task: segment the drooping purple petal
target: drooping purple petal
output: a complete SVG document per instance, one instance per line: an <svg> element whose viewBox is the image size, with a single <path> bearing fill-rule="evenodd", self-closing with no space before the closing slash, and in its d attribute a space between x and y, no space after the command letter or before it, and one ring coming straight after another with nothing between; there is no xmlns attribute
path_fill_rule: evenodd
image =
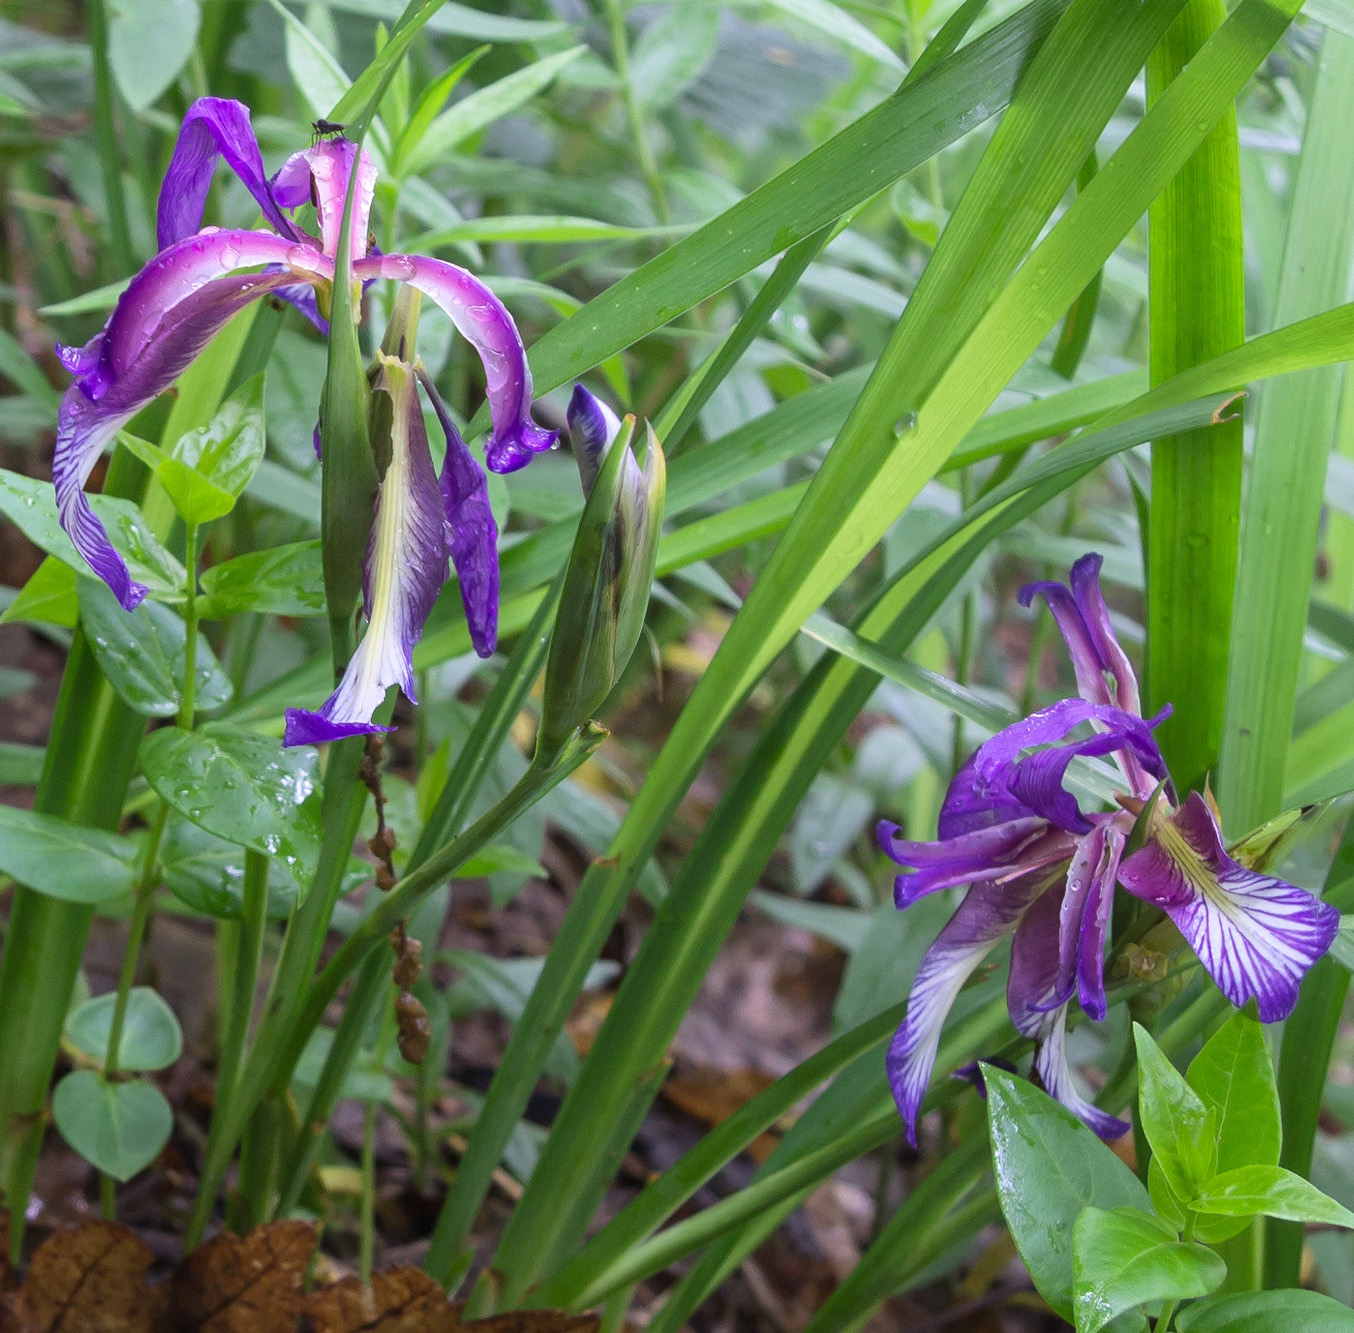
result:
<svg viewBox="0 0 1354 1333"><path fill-rule="evenodd" d="M1049 1094L1071 1111L1103 1139L1114 1140L1128 1132L1131 1127L1128 1123L1097 1107L1083 1097L1075 1085L1066 1052L1066 1029L1067 1007L1063 1005L1046 1016L1036 1049L1033 1072L1038 1081Z"/></svg>
<svg viewBox="0 0 1354 1333"><path fill-rule="evenodd" d="M916 1145L916 1121L932 1073L944 1020L966 980L998 942L1013 929L1032 901L1046 889L1046 877L1034 875L1002 883L980 882L970 888L962 904L927 951L910 992L906 1015L891 1043L886 1060L887 1075L910 1143Z"/></svg>
<svg viewBox="0 0 1354 1333"><path fill-rule="evenodd" d="M1081 838L1070 867L1060 917L1059 975L1057 989L1057 1002L1066 1002L1075 988L1085 1013L1097 1020L1104 1020L1107 1010L1104 980L1104 953L1119 862L1132 822L1132 817L1123 812L1098 818L1092 830Z"/></svg>
<svg viewBox="0 0 1354 1333"><path fill-rule="evenodd" d="M979 776L976 751L958 770L951 782L939 814L938 831L942 839L952 838L990 826L1029 816L1033 813L1011 794L1001 773L995 782Z"/></svg>
<svg viewBox="0 0 1354 1333"><path fill-rule="evenodd" d="M585 496L590 494L608 447L619 433L621 422L614 412L601 400L597 398L581 384L577 384L567 410L567 418L570 441L580 473Z"/></svg>
<svg viewBox="0 0 1354 1333"><path fill-rule="evenodd" d="M192 103L184 117L171 161L160 191L157 222L158 242L161 250L200 230L204 206L219 157L223 159L254 197L267 221L284 237L295 242L303 238L280 209L270 189L247 107L238 101L207 96Z"/></svg>
<svg viewBox="0 0 1354 1333"><path fill-rule="evenodd" d="M1132 894L1165 910L1228 999L1238 1007L1256 998L1262 1022L1284 1019L1296 1004L1302 977L1328 949L1338 929L1339 915L1335 908L1287 882L1243 867L1227 854L1211 810L1201 795L1192 791L1181 809L1155 826L1148 844L1122 862L1118 879Z"/></svg>
<svg viewBox="0 0 1354 1333"><path fill-rule="evenodd" d="M1037 1037L1043 1030L1050 1011L1062 1003L1063 997L1059 997L1060 949L1059 916L1065 893L1062 881L1066 876L1053 872L1042 877L1047 890L1034 900L1022 917L1013 937L1007 989L1008 1009L1015 1029L1026 1037Z"/></svg>
<svg viewBox="0 0 1354 1333"><path fill-rule="evenodd" d="M371 720L391 684L398 684L411 702L417 702L412 654L447 574L448 551L445 508L432 462L412 371L377 355L384 368L375 387L392 398L391 458L379 487L364 569L364 610L368 627L333 694L318 711L288 709L284 745L314 744L358 734L393 730Z"/></svg>
<svg viewBox="0 0 1354 1333"><path fill-rule="evenodd" d="M484 365L493 429L485 451L489 469L504 474L524 466L534 454L554 445L559 433L542 429L531 420L532 380L521 339L509 313L492 291L462 268L433 258L394 254L368 257L354 263L354 276L360 279L383 278L405 282L426 294L446 312L462 335L476 348Z"/></svg>
<svg viewBox="0 0 1354 1333"><path fill-rule="evenodd" d="M458 579L463 605L474 648L480 657L490 657L496 648L500 582L497 542L498 532L488 494L487 477L458 430L446 406L426 372L418 374L446 436L447 448L440 482L449 533L451 557Z"/></svg>
<svg viewBox="0 0 1354 1333"><path fill-rule="evenodd" d="M324 140L289 157L271 181L271 189L279 204L287 209L314 202L320 227L323 252L331 258L336 256L343 214L350 184L356 190L350 226L350 255L354 261L368 254L369 223L377 172L368 154L348 139L340 137Z"/></svg>
<svg viewBox="0 0 1354 1333"><path fill-rule="evenodd" d="M1071 840L1055 835L1050 839L1045 821L1038 818L1022 818L936 842L914 842L901 839L899 826L883 820L876 828L880 848L895 861L912 871L895 879L895 905L902 910L929 893L982 880L994 880L1071 854Z"/></svg>
<svg viewBox="0 0 1354 1333"><path fill-rule="evenodd" d="M114 592L125 609L133 609L145 595L145 588L131 579L123 559L108 541L107 533L88 505L83 488L99 456L120 430L145 405L169 387L231 317L251 301L291 279L288 274L271 273L215 279L196 289L164 313L153 335L118 375L102 380L98 399L89 398L82 380L67 389L60 406L52 471L60 523L81 555Z"/></svg>

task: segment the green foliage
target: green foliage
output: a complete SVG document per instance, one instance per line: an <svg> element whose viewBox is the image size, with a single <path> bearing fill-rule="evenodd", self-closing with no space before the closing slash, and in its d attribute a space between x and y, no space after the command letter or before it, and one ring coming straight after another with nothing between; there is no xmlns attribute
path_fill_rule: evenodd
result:
<svg viewBox="0 0 1354 1333"><path fill-rule="evenodd" d="M140 1072L164 1069L175 1062L182 1052L183 1038L177 1018L164 1000L151 988L137 985L128 992L116 1064L122 1070ZM87 1000L72 1012L66 1020L66 1034L71 1043L86 1057L102 1066L106 1062L117 999L116 991Z"/></svg>
<svg viewBox="0 0 1354 1333"><path fill-rule="evenodd" d="M118 1180L127 1181L156 1159L170 1137L173 1120L172 1110L160 1090L144 1080L111 1081L92 1070L78 1070L65 1076L57 1085L52 1095L52 1115L58 1130L75 1151L101 1171Z"/></svg>

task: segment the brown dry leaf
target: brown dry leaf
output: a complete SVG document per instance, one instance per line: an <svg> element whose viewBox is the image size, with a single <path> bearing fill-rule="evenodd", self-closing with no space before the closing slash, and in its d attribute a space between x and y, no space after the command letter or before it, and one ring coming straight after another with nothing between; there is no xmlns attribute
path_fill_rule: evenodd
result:
<svg viewBox="0 0 1354 1333"><path fill-rule="evenodd" d="M461 1327L456 1307L449 1303L443 1287L425 1273L408 1265L374 1273L370 1287L364 1286L358 1277L347 1277L333 1285L310 1293L305 1303L308 1333L454 1333Z"/></svg>
<svg viewBox="0 0 1354 1333"><path fill-rule="evenodd" d="M293 1333L304 1308L303 1282L317 1243L314 1227L301 1221L284 1220L258 1227L242 1238L223 1232L192 1252L180 1265L172 1280L169 1318L161 1327L167 1333Z"/></svg>
<svg viewBox="0 0 1354 1333"><path fill-rule="evenodd" d="M306 1299L306 1333L596 1333L598 1322L593 1316L574 1316L554 1311L521 1311L479 1320L461 1321L462 1304L449 1302L443 1288L428 1275L412 1267L402 1266L374 1274L369 1288L356 1277L348 1277L331 1286L311 1293Z"/></svg>
<svg viewBox="0 0 1354 1333"><path fill-rule="evenodd" d="M93 1221L54 1232L35 1252L21 1289L5 1298L5 1329L20 1333L151 1333L157 1294L145 1286L145 1277L154 1257L152 1251L126 1228L104 1221Z"/></svg>

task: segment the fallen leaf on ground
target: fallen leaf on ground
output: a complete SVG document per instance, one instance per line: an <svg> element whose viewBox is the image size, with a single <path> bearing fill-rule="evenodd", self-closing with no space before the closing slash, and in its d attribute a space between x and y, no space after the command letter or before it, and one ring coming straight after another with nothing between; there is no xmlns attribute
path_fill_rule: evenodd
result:
<svg viewBox="0 0 1354 1333"><path fill-rule="evenodd" d="M95 1221L54 1232L35 1252L21 1288L5 1298L0 1326L7 1333L151 1333L159 1294L145 1285L145 1277L154 1257L150 1249L126 1229L109 1222Z"/></svg>
<svg viewBox="0 0 1354 1333"><path fill-rule="evenodd" d="M303 1282L316 1246L316 1232L307 1222L284 1220L258 1227L242 1238L223 1232L193 1251L177 1269L170 1285L170 1313L162 1328L165 1333L293 1333L304 1309Z"/></svg>

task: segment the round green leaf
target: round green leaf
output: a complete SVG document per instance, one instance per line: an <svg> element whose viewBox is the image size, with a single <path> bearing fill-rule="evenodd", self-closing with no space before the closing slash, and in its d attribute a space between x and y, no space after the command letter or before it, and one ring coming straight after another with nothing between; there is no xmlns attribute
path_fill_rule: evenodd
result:
<svg viewBox="0 0 1354 1333"><path fill-rule="evenodd" d="M86 632L99 665L121 698L133 709L150 716L174 716L181 707L187 637L185 623L174 610L157 602L144 601L130 613L124 610L108 587L97 579L79 579L79 605ZM205 637L198 635L195 661L197 710L208 713L230 701L234 689L220 668Z"/></svg>
<svg viewBox="0 0 1354 1333"><path fill-rule="evenodd" d="M1288 1333L1354 1333L1354 1311L1327 1296L1311 1291L1292 1289L1255 1292L1241 1292L1215 1296L1187 1306L1177 1314L1174 1324L1179 1333L1272 1333L1275 1329Z"/></svg>
<svg viewBox="0 0 1354 1333"><path fill-rule="evenodd" d="M182 1033L177 1018L162 997L150 987L133 987L130 992L119 1048L118 1067L128 1071L150 1071L162 1069L174 1063L182 1052ZM113 991L86 1001L70 1014L66 1023L66 1034L73 1044L89 1058L102 1064L106 1063L116 997Z"/></svg>
<svg viewBox="0 0 1354 1333"><path fill-rule="evenodd" d="M238 920L242 915L245 853L242 848L210 833L185 819L175 818L167 828L161 850L161 863L166 887L181 901L194 910L217 919ZM285 920L300 900L298 885L287 867L270 859L266 913L270 920Z"/></svg>
<svg viewBox="0 0 1354 1333"><path fill-rule="evenodd" d="M52 1102L53 1117L58 1129L69 1145L94 1167L123 1182L129 1179L155 1159L169 1139L173 1123L172 1109L158 1089L141 1079L111 1083L92 1070L79 1070L64 1077L54 1091Z"/></svg>
<svg viewBox="0 0 1354 1333"><path fill-rule="evenodd" d="M138 869L139 845L130 838L79 825L58 817L0 804L0 871L39 893L73 902L97 904L130 894Z"/></svg>
<svg viewBox="0 0 1354 1333"><path fill-rule="evenodd" d="M320 797L315 785L316 754L312 748L285 750L277 740L249 734L214 731L188 732L174 726L150 733L142 742L140 756L144 774L159 794L180 814L220 838L274 857L305 878L314 866L320 838Z"/></svg>

